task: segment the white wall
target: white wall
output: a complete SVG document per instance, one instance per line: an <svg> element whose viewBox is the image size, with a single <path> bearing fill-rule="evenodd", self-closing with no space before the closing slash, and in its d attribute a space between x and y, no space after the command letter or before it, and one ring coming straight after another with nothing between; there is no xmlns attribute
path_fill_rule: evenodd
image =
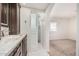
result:
<svg viewBox="0 0 79 59"><path fill-rule="evenodd" d="M21 33L27 33L28 32L28 29L29 27L28 26L30 26L30 13L31 13L31 10L27 8L22 7L20 8L20 23L21 25L20 25L20 31ZM25 21L26 21L26 24ZM28 28L27 28L28 27Z"/></svg>
<svg viewBox="0 0 79 59"><path fill-rule="evenodd" d="M77 26L77 22L76 18L73 18L69 20L69 38L75 40L76 40L77 27L75 26Z"/></svg>
<svg viewBox="0 0 79 59"><path fill-rule="evenodd" d="M30 51L31 47L31 46L30 43L31 45L30 39L31 39L30 35L32 34L30 34L31 30L30 19L31 10L27 8L23 7L21 7L20 10L20 32L23 33L27 33L27 50ZM25 24L25 22L26 22L26 23Z"/></svg>
<svg viewBox="0 0 79 59"><path fill-rule="evenodd" d="M41 34L41 43L43 47L43 49L44 47L47 52L49 51L49 30L48 32L49 27L48 29L49 25L47 24L50 22L45 21L41 21L41 26L40 24L41 28L41 32L40 30Z"/></svg>
<svg viewBox="0 0 79 59"><path fill-rule="evenodd" d="M44 13L39 14L42 15L41 19L40 20L41 32L41 43L43 47L43 49L44 47L46 51L49 51L49 29L48 31L49 27L50 14L53 8L54 4L50 4L49 6Z"/></svg>
<svg viewBox="0 0 79 59"><path fill-rule="evenodd" d="M67 18L55 18L57 19L53 19L52 22L57 22L57 31L55 32L49 31L50 35L50 40L61 39L73 39L74 40L75 39L76 27L76 19L71 18L67 19L69 18L65 19ZM49 28L49 30L50 30L50 29Z"/></svg>

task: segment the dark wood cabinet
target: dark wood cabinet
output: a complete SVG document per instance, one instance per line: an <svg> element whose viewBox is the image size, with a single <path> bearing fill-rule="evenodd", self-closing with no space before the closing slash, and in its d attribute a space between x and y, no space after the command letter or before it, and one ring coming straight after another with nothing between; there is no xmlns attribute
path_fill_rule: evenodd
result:
<svg viewBox="0 0 79 59"><path fill-rule="evenodd" d="M22 56L26 56L27 54L27 36L25 36L22 41Z"/></svg>
<svg viewBox="0 0 79 59"><path fill-rule="evenodd" d="M11 35L15 35L20 33L20 5L15 3L9 3L9 22L8 20L9 24L9 30L10 30L9 34Z"/></svg>
<svg viewBox="0 0 79 59"><path fill-rule="evenodd" d="M27 56L27 34L22 40L16 47L9 55L10 56Z"/></svg>

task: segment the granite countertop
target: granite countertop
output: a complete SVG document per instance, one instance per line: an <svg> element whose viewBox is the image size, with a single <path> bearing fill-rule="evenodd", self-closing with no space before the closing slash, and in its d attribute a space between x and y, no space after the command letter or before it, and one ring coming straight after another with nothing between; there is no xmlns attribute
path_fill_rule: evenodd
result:
<svg viewBox="0 0 79 59"><path fill-rule="evenodd" d="M21 43L21 42L26 35L27 34L20 34L18 35L10 35L12 36L8 35L10 36L6 36L2 38L1 37L0 44L0 56L7 56L16 48L19 43Z"/></svg>

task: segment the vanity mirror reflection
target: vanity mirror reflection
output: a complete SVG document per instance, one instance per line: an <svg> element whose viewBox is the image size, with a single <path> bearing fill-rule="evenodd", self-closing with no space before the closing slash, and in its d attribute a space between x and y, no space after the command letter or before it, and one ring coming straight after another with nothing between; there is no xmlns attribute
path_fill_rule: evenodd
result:
<svg viewBox="0 0 79 59"><path fill-rule="evenodd" d="M8 20L8 4L6 3L2 3L1 6L1 37L4 36L8 35L9 33Z"/></svg>
<svg viewBox="0 0 79 59"><path fill-rule="evenodd" d="M1 25L8 26L8 14L9 16L8 11L8 4L7 3L3 3L2 5L1 18Z"/></svg>

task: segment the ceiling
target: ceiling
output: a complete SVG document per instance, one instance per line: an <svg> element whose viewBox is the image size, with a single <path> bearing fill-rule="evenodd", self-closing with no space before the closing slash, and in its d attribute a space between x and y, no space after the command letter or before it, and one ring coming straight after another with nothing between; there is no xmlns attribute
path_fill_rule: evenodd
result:
<svg viewBox="0 0 79 59"><path fill-rule="evenodd" d="M52 17L71 17L76 16L77 8L76 7L76 3L55 3L55 4L51 10L50 15ZM34 9L45 11L50 5L50 3L21 3L21 6Z"/></svg>
<svg viewBox="0 0 79 59"><path fill-rule="evenodd" d="M51 13L51 17L71 17L76 16L77 8L76 7L76 3L56 3L53 8Z"/></svg>
<svg viewBox="0 0 79 59"><path fill-rule="evenodd" d="M47 10L45 9L48 7L49 3L21 3L21 7L22 6L35 9L41 10L45 11L43 10Z"/></svg>

